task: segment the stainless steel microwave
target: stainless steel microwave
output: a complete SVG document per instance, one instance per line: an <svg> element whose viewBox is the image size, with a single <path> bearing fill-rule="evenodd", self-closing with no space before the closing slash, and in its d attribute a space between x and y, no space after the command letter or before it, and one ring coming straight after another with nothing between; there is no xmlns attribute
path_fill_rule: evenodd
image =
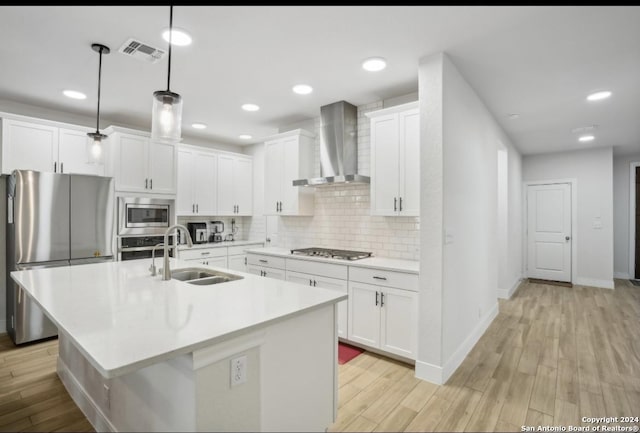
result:
<svg viewBox="0 0 640 433"><path fill-rule="evenodd" d="M164 234L167 228L174 224L174 213L175 201L170 199L163 199L140 197L118 197L118 235L143 235Z"/></svg>

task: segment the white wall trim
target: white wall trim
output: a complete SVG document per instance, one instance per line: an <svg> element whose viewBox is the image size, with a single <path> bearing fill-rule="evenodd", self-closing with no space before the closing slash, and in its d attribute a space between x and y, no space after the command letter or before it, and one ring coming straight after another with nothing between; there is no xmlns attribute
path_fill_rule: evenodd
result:
<svg viewBox="0 0 640 433"><path fill-rule="evenodd" d="M415 377L419 379L427 381L438 385L442 385L444 383L443 378L443 368L429 363L417 360L415 366Z"/></svg>
<svg viewBox="0 0 640 433"><path fill-rule="evenodd" d="M520 284L523 280L522 276L521 276L516 278L516 279L512 285L509 289L498 289L498 298L505 299L510 299L513 294L519 286Z"/></svg>
<svg viewBox="0 0 640 433"><path fill-rule="evenodd" d="M630 277L635 277L635 235L636 237L635 229L636 225L635 216L635 204L636 200L635 185L635 169L640 166L640 162L630 162L630 190L629 213L629 266L628 273Z"/></svg>
<svg viewBox="0 0 640 433"><path fill-rule="evenodd" d="M118 430L115 427L102 412L95 402L78 381L68 367L60 357L58 357L57 364L57 373L59 377L72 399L89 421L96 431L104 431L115 432Z"/></svg>
<svg viewBox="0 0 640 433"><path fill-rule="evenodd" d="M584 278L578 277L573 284L581 285L586 286L593 287L610 289L614 289L614 280L604 280L598 279Z"/></svg>
<svg viewBox="0 0 640 433"><path fill-rule="evenodd" d="M625 279L632 279L630 274L629 273L621 272L614 272L614 278Z"/></svg>
<svg viewBox="0 0 640 433"><path fill-rule="evenodd" d="M571 282L578 285L577 281L578 256L577 252L578 238L578 230L577 216L578 212L577 195L577 178L568 178L566 179L554 179L534 181L529 181L523 182L523 193L522 198L523 208L522 212L523 218L523 232L524 236L523 249L523 263L525 271L523 277L525 278L529 277L528 270L528 214L527 210L528 204L528 186L537 185L543 185L567 183L571 185L571 201L572 215L571 220L572 228L571 241L572 239L571 260Z"/></svg>

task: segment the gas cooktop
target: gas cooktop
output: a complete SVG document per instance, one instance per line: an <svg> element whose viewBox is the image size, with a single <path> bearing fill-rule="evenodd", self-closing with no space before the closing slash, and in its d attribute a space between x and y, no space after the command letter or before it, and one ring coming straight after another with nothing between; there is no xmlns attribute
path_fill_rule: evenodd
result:
<svg viewBox="0 0 640 433"><path fill-rule="evenodd" d="M328 258L348 260L355 260L373 256L371 252L366 252L345 250L311 247L313 248L292 249L291 254Z"/></svg>

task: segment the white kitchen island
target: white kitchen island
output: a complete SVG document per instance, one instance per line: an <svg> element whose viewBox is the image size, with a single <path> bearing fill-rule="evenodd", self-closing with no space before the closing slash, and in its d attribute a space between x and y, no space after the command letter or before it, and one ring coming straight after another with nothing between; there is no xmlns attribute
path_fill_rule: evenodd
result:
<svg viewBox="0 0 640 433"><path fill-rule="evenodd" d="M72 397L98 431L323 431L335 420L337 407L337 352L336 303L347 298L344 293L235 272L244 279L209 285L199 286L176 280L162 281L160 276L150 277L149 259L12 272L11 277L24 289L22 295L32 297L59 328L58 374ZM188 262L171 259L171 270L192 267ZM234 371L238 363L244 363L244 375ZM227 269L200 266L226 273Z"/></svg>

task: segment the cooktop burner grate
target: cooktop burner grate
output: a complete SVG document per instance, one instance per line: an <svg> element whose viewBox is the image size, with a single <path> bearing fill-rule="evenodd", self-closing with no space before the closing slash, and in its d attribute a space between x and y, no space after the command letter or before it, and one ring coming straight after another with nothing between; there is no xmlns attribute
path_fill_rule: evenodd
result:
<svg viewBox="0 0 640 433"><path fill-rule="evenodd" d="M348 260L355 260L373 256L371 252L366 252L346 250L332 249L312 247L313 248L292 249L291 254L321 257Z"/></svg>

